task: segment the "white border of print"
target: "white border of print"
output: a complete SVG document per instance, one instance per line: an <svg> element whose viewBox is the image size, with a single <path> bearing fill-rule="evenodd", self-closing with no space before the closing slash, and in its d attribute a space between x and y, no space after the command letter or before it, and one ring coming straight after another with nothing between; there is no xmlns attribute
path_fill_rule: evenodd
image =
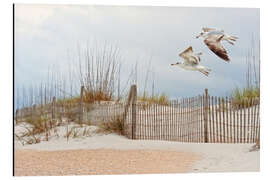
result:
<svg viewBox="0 0 270 180"><path fill-rule="evenodd" d="M147 175L125 175L103 176L75 176L49 177L55 179L93 179L110 179L114 180L129 179L131 180L140 178L147 179L151 178L156 179L205 179L234 179L238 178L253 179L268 179L269 171L269 165L267 165L267 160L269 160L269 141L267 138L270 131L265 127L270 127L269 114L269 95L270 90L269 81L267 81L270 71L266 68L270 67L270 58L268 53L269 31L270 7L268 1L258 0L257 1L251 0L240 1L232 0L183 0L181 1L175 0L94 0L15 0L5 0L4 2L0 0L0 21L1 25L0 32L0 64L0 80L1 84L0 103L0 117L1 124L0 137L1 147L0 160L1 178L8 179L14 178L12 175L12 113L12 88L13 84L12 69L13 55L12 41L13 37L12 32L12 3L28 3L51 4L85 4L116 5L128 5L151 6L165 6L198 7L232 7L255 8L260 8L261 15L261 89L261 116L262 124L261 131L262 135L261 142L261 173L209 173L169 174ZM21 180L28 179L38 179L35 177L20 177ZM48 177L37 177L43 179L47 179Z"/></svg>

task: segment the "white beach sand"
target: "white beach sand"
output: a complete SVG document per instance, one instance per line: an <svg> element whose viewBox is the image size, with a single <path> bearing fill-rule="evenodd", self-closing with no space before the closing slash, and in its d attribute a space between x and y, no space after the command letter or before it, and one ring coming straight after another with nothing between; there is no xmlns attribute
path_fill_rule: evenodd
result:
<svg viewBox="0 0 270 180"><path fill-rule="evenodd" d="M114 134L102 135L94 133L96 126L88 126L91 130L89 137L70 138L68 142L64 135L66 131L66 126L58 127L58 137L54 136L48 141L41 141L41 143L23 146L17 139L15 142L15 150L41 150L47 151L70 150L77 150L81 149L84 150L105 149L128 150L162 150L186 152L192 152L199 155L203 158L195 164L189 172L232 172L255 171L259 171L260 165L260 151L248 152L252 145L253 144L207 144L187 143L163 141L149 140L131 140L125 137ZM16 127L14 132L18 133L22 128Z"/></svg>

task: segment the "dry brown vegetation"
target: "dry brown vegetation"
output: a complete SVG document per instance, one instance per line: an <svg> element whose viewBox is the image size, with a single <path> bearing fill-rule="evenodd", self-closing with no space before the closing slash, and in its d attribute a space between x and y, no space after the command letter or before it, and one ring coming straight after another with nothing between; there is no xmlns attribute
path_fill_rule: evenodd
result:
<svg viewBox="0 0 270 180"><path fill-rule="evenodd" d="M160 94L162 95L157 95L149 96L145 93L144 92L143 96L139 96L138 95L137 100L141 102L145 102L151 105L152 104L165 105L169 105L170 101L168 96L164 93Z"/></svg>
<svg viewBox="0 0 270 180"><path fill-rule="evenodd" d="M81 122L81 112L78 112L82 103L89 104L104 101L125 101L127 87L132 83L137 83L137 62L132 69L129 76L126 81L121 81L122 57L120 49L116 46L105 44L101 46L94 44L91 47L88 43L86 46L78 46L75 57L68 56L70 63L68 63L68 73L65 74L55 66L49 66L46 79L35 85L31 85L27 87L16 84L15 105L21 109L30 109L30 112L38 115L27 117L16 113L16 124L24 122L31 125L31 128L27 127L28 133L21 137L17 135L17 139L33 136L31 143L37 143L41 141L35 136L41 134L45 134L47 140L49 140L50 132L54 127L64 125L68 127L70 122L79 123L81 126L83 122L89 125L92 123L89 121ZM140 101L156 104L165 105L169 104L169 97L164 93L160 95L154 93L155 81L152 81L152 96L147 96L147 87L151 85L149 78L151 63L150 61L145 76L143 91L143 96L137 98ZM119 134L123 134L123 121L120 117L113 117L110 121L101 123L101 129L105 132L115 132ZM67 129L66 136L68 140L71 137L77 137L77 132L76 128ZM52 106L63 109L60 114L57 110L54 114ZM85 87L81 97L80 87ZM87 107L85 111L90 111ZM41 109L44 109L44 114ZM85 135L88 133L85 130ZM53 102L55 98L55 105Z"/></svg>
<svg viewBox="0 0 270 180"><path fill-rule="evenodd" d="M99 125L99 130L98 128L97 133L115 133L120 135L124 135L125 131L125 126L123 116L119 115L114 117L113 117L109 120L103 120Z"/></svg>

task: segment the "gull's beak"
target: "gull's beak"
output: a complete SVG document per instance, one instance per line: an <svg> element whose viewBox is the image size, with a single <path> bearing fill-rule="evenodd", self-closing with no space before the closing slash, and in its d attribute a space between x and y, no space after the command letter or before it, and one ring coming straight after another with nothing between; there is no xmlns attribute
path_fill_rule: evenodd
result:
<svg viewBox="0 0 270 180"><path fill-rule="evenodd" d="M174 66L176 64L171 64L171 66Z"/></svg>
<svg viewBox="0 0 270 180"><path fill-rule="evenodd" d="M198 38L201 36L201 35L200 34L195 37Z"/></svg>

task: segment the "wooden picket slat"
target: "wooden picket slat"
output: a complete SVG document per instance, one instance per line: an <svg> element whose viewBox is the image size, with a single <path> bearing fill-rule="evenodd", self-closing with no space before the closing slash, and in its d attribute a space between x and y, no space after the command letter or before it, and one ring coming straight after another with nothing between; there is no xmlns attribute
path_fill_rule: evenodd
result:
<svg viewBox="0 0 270 180"><path fill-rule="evenodd" d="M214 96L212 96L211 99L211 108L212 122L212 136L213 140L212 143L215 143L215 105Z"/></svg>
<svg viewBox="0 0 270 180"><path fill-rule="evenodd" d="M188 124L189 120L188 117L189 119L188 106L188 98L185 98L185 120L186 132L185 136L186 138L186 142L189 142L189 135L188 137L189 133Z"/></svg>
<svg viewBox="0 0 270 180"><path fill-rule="evenodd" d="M186 99L182 98L182 104L183 102L182 111L182 116L183 130L183 137L182 135L183 142L186 142L186 130L185 126L186 122L185 109L185 100Z"/></svg>
<svg viewBox="0 0 270 180"><path fill-rule="evenodd" d="M250 109L251 105L250 100L249 98L247 104L248 107L247 112L248 112L247 125L247 143L251 143L250 141L251 137L250 139L251 132L250 125L250 111L251 107Z"/></svg>
<svg viewBox="0 0 270 180"><path fill-rule="evenodd" d="M168 119L166 118L165 124L166 122L166 128L165 126L166 130L166 140L169 140L169 128ZM169 107L166 111L166 115L168 115L165 117L168 117L169 111L171 107L171 103L169 103Z"/></svg>
<svg viewBox="0 0 270 180"><path fill-rule="evenodd" d="M200 100L198 95L196 98L196 126L197 138L196 142L199 143L200 141L200 129L199 125L200 119L200 113L199 115L200 111L200 106L199 102Z"/></svg>
<svg viewBox="0 0 270 180"><path fill-rule="evenodd" d="M196 123L196 97L193 97L193 102L192 106L193 112L193 138L192 142L197 142L196 138L197 138Z"/></svg>
<svg viewBox="0 0 270 180"><path fill-rule="evenodd" d="M226 143L229 143L229 118L228 114L229 116L228 109L228 99L226 96L225 101L225 110L226 116L225 117L226 121L225 119L226 129Z"/></svg>
<svg viewBox="0 0 270 180"><path fill-rule="evenodd" d="M183 99L180 99L180 122L179 127L180 125L179 129L180 127L180 141L183 141Z"/></svg>
<svg viewBox="0 0 270 180"><path fill-rule="evenodd" d="M201 111L200 115L201 113L200 123L201 137L201 141L199 142L204 142L204 126L203 119L204 121L203 117L204 107L203 109L204 105L203 106L204 102L204 95L202 95L201 98Z"/></svg>
<svg viewBox="0 0 270 180"><path fill-rule="evenodd" d="M212 104L213 106L213 97L210 97L209 95L209 106L208 104L209 110L208 109L209 114L210 124L209 122L210 126L209 131L210 137L210 141L208 141L212 143L214 142L214 138L213 131L214 133L213 122L214 118L213 117L213 111L212 106L213 108Z"/></svg>
<svg viewBox="0 0 270 180"><path fill-rule="evenodd" d="M218 117L217 112L217 98L215 95L214 99L214 103L213 107L214 107L213 113L215 118L214 119L215 132L214 130L215 137L214 135L215 141L213 142L217 143L215 142L219 142L218 135L218 126L217 117L218 119L217 115Z"/></svg>
<svg viewBox="0 0 270 180"><path fill-rule="evenodd" d="M260 110L260 106L257 106L257 114L256 112L257 116L257 120L256 118L257 123L256 128L256 142L257 140L257 139L261 138L259 137L260 135L260 123L259 118L260 118L259 114Z"/></svg>
<svg viewBox="0 0 270 180"><path fill-rule="evenodd" d="M192 98L188 98L189 104L189 114L188 112L189 116L188 126L189 132L189 142L192 142L192 119L193 121L192 116Z"/></svg>
<svg viewBox="0 0 270 180"><path fill-rule="evenodd" d="M222 119L221 121L222 113L222 108L221 110L222 106L221 103L221 99L219 96L218 101L218 111L219 117L218 115L219 124L218 122L219 128L219 135L218 133L220 141L218 142L223 142L222 131Z"/></svg>
<svg viewBox="0 0 270 180"><path fill-rule="evenodd" d="M177 99L174 104L174 108L173 119L173 125L174 123L173 128L174 134L173 132L174 136L174 141L177 140L177 127L176 123L177 125L176 118L177 113L176 115L177 111L177 102L178 104Z"/></svg>
<svg viewBox="0 0 270 180"><path fill-rule="evenodd" d="M255 128L256 114L254 113L256 113L255 109L256 107L255 103L255 99L253 97L252 102L252 143L256 142L255 141Z"/></svg>
<svg viewBox="0 0 270 180"><path fill-rule="evenodd" d="M190 102L190 98L187 98L188 112L187 110L188 114L187 112L188 120L187 124L188 134L188 142L191 142L191 127L190 129L191 125L190 127L191 117L191 109L190 104L191 106Z"/></svg>
<svg viewBox="0 0 270 180"><path fill-rule="evenodd" d="M229 120L230 127L229 125L230 129L229 135L230 139L229 137L230 141L229 143L233 143L233 136L232 129L233 125L232 120L232 112L231 99L229 99L229 113L230 117L229 115L230 119L229 117L230 121Z"/></svg>

